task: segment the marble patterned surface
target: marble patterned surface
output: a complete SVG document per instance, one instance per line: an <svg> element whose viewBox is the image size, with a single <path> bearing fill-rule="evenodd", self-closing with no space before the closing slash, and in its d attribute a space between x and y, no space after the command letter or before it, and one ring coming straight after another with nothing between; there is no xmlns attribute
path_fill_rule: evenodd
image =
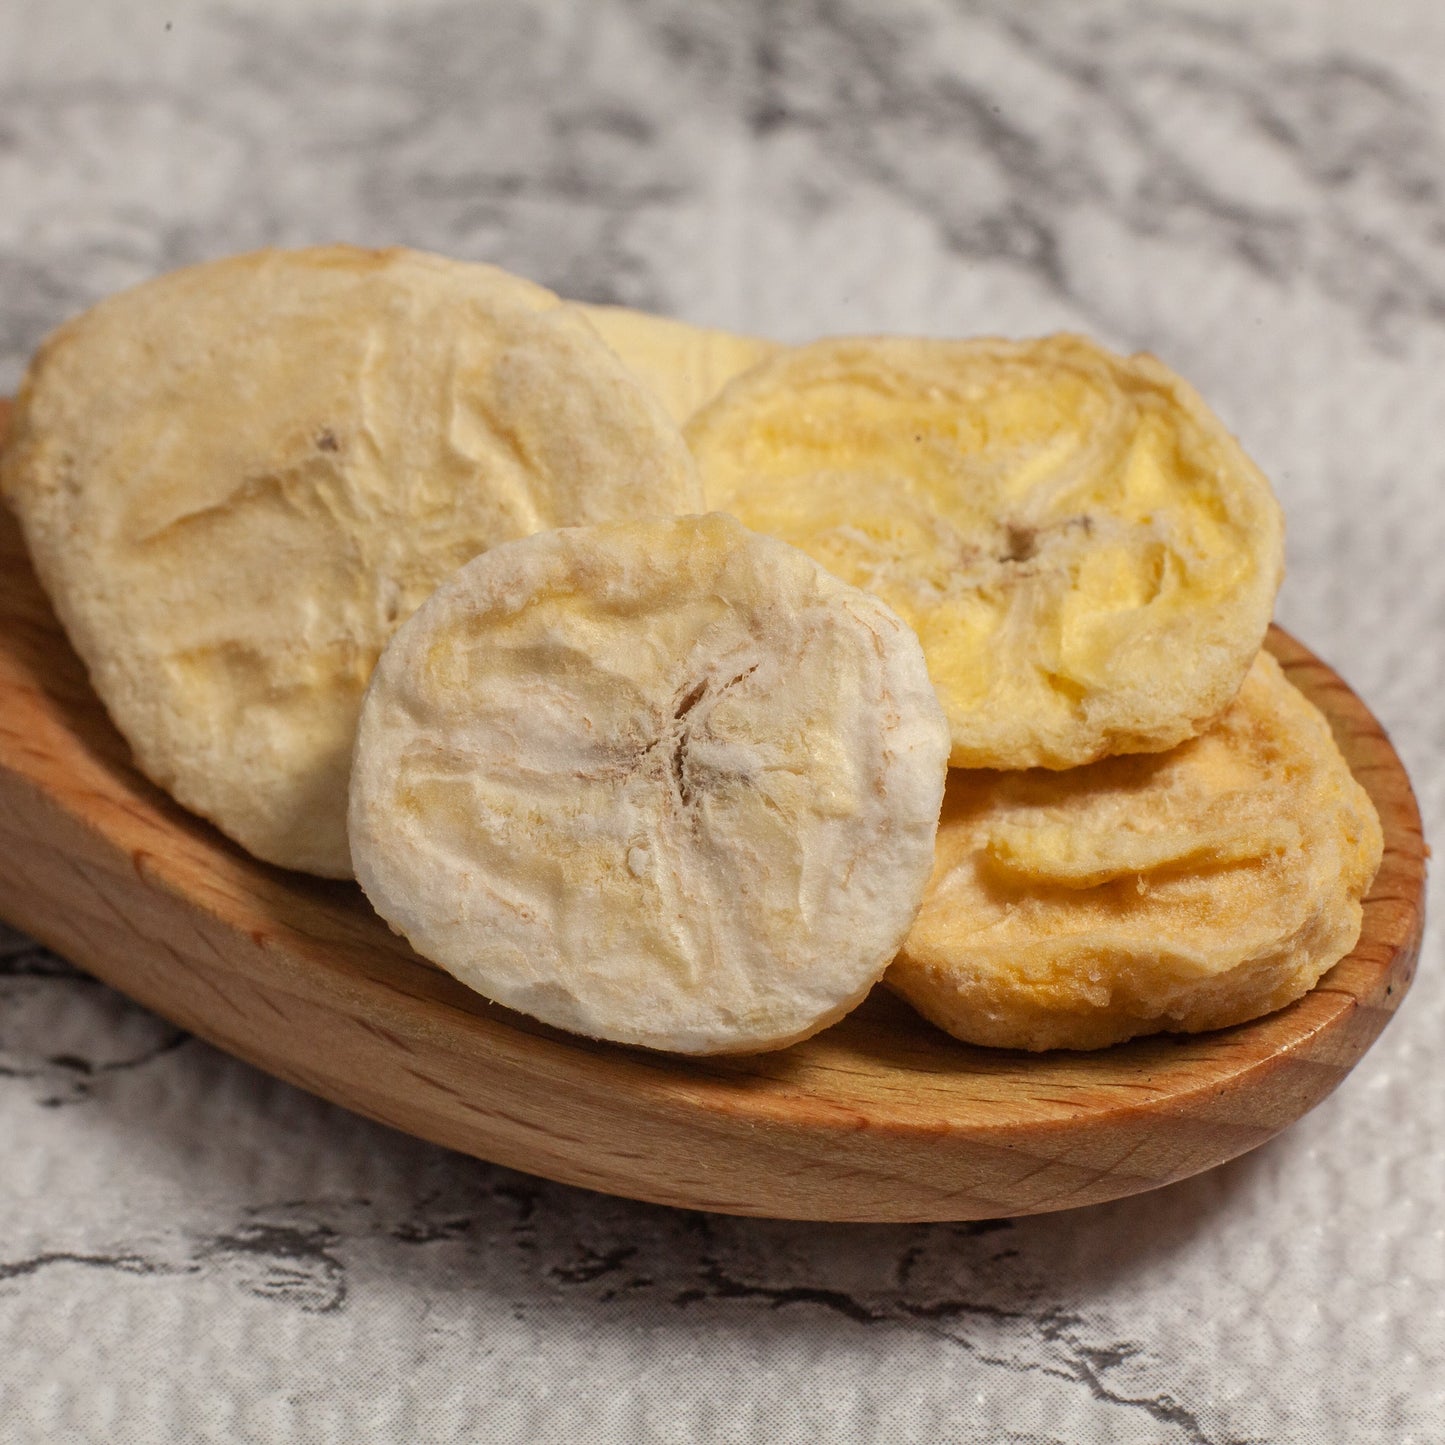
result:
<svg viewBox="0 0 1445 1445"><path fill-rule="evenodd" d="M1392 4L896 0L497 0L493 3L11 3L0 28L0 389L11 389L47 329L106 292L185 262L266 243L404 242L505 264L568 293L790 339L846 329L1029 333L1068 326L1159 353L1197 382L1276 482L1291 526L1282 620L1343 671L1382 717L1408 761L1434 834L1445 819L1445 566L1445 92L1445 11L1425 0ZM1445 1438L1445 999L1439 930L1431 931L1412 998L1338 1094L1273 1144L1210 1174L1139 1199L1030 1220L913 1227L821 1226L700 1216L572 1190L452 1155L350 1116L222 1056L9 931L0 935L0 1439L27 1442L519 1440L1107 1442L1433 1442Z"/></svg>

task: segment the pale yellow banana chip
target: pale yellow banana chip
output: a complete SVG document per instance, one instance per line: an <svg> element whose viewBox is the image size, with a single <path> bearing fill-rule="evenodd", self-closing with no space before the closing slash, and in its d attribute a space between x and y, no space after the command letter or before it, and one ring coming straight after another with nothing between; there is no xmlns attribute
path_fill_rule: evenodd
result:
<svg viewBox="0 0 1445 1445"><path fill-rule="evenodd" d="M578 306L602 337L632 371L653 390L673 420L681 424L739 374L780 351L778 342L688 324L677 320L617 306L587 304Z"/></svg>
<svg viewBox="0 0 1445 1445"><path fill-rule="evenodd" d="M102 698L147 774L263 859L336 877L350 874L345 828L346 787L357 709L374 661L393 630L452 570L493 544L563 524L698 510L697 472L673 423L576 310L541 288L494 268L409 252L330 247L242 256L180 271L109 299L63 327L42 346L19 398L0 483L22 521L38 571Z"/></svg>
<svg viewBox="0 0 1445 1445"><path fill-rule="evenodd" d="M492 549L443 585L397 633L380 660L362 711L351 791L350 835L359 881L379 913L428 957L492 1000L584 1035L690 1054L777 1048L820 1029L856 1004L888 965L916 912L930 869L948 748L947 728L915 636L879 599L841 583L800 552L716 515L555 531Z"/></svg>
<svg viewBox="0 0 1445 1445"><path fill-rule="evenodd" d="M952 730L954 766L1064 768L1114 753L1165 749L1198 732L1235 694L1267 627L1282 568L1282 519L1266 481L1192 389L1150 356L1121 358L1075 336L1026 342L868 338L828 340L781 353L738 378L686 426L710 505L802 548L844 579L876 592L917 629Z"/></svg>
<svg viewBox="0 0 1445 1445"><path fill-rule="evenodd" d="M1352 777L1321 714L1286 680L1274 658L1261 652L1236 699L1204 734L1164 754L1115 757L1069 772L951 772L932 877L922 911L885 980L931 1020L968 1042L1025 1049L1094 1048L1155 1031L1198 1031L1237 1023L1282 1007L1307 991L1359 939L1364 895L1382 859L1382 829L1368 796Z"/></svg>

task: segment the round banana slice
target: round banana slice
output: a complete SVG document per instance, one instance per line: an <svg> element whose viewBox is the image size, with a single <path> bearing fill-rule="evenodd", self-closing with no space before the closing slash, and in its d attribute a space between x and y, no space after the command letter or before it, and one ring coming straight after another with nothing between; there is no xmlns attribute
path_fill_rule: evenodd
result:
<svg viewBox="0 0 1445 1445"><path fill-rule="evenodd" d="M0 484L22 521L38 571L99 693L146 774L264 860L331 876L350 875L345 826L347 774L361 694L386 638L446 575L490 545L563 524L698 510L701 486L676 426L579 314L544 289L495 269L402 250L370 251L340 246L241 256L176 272L109 299L61 328L40 349L18 402Z"/></svg>
<svg viewBox="0 0 1445 1445"><path fill-rule="evenodd" d="M882 602L831 577L802 553L715 515L555 531L492 549L444 584L394 637L378 665L362 710L351 792L350 834L359 882L378 911L422 953L489 998L561 1028L603 1039L692 1054L776 1049L816 1031L854 1007L884 970L916 913L931 864L949 741L916 637Z"/></svg>
<svg viewBox="0 0 1445 1445"><path fill-rule="evenodd" d="M920 915L886 981L932 1021L966 1042L1023 1049L1098 1048L1143 1033L1216 1029L1278 1009L1306 992L1359 938L1364 896L1382 859L1382 829L1368 796L1351 775L1321 714L1287 681L1273 657L1261 652L1236 699L1205 734L1163 755L1116 757L1071 772L951 773L938 838L936 866Z"/></svg>
<svg viewBox="0 0 1445 1445"><path fill-rule="evenodd" d="M1263 639L1282 572L1282 522L1266 481L1193 390L1152 357L1120 358L1078 337L1058 336L1030 342L866 338L823 341L782 353L740 376L685 429L702 471L708 504L804 549L836 574L881 596L917 629L952 730L952 764L962 767L1067 768L1114 753L1162 750L1194 735L1230 701Z"/></svg>

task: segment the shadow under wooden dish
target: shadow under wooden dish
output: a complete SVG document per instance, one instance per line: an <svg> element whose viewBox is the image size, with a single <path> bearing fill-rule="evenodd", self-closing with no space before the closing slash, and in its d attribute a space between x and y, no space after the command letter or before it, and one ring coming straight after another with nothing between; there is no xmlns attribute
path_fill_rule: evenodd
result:
<svg viewBox="0 0 1445 1445"><path fill-rule="evenodd" d="M660 1203L740 1214L853 1221L961 1220L1042 1212L1104 1201L1184 1178L1256 1147L1326 1097L1370 1045L1401 1001L1417 962L1423 917L1424 847L1416 804L1400 761L1373 716L1330 669L1278 629L1267 643L1295 684L1321 708L1385 824L1385 860L1367 901L1361 942L1308 996L1276 1015L1212 1034L1147 1038L1095 1053L1028 1055L967 1047L938 1032L881 989L834 1028L779 1053L698 1060L645 1053L565 1035L487 1002L420 958L373 914L359 889L259 864L138 775L33 576L16 523L0 509L0 914L117 989L259 1068L362 1114L454 1149L557 1180Z"/></svg>

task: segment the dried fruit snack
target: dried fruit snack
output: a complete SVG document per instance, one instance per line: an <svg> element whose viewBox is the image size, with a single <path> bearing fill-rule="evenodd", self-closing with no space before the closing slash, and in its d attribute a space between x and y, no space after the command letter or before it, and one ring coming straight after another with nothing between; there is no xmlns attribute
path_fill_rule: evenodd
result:
<svg viewBox="0 0 1445 1445"><path fill-rule="evenodd" d="M840 582L799 551L715 515L554 531L492 549L444 584L395 635L377 667L362 710L351 790L350 836L359 880L376 909L422 953L492 1000L581 1034L687 1054L778 1048L818 1030L856 1005L888 964L913 918L929 873L948 750L947 730L916 637L879 599Z"/></svg>
<svg viewBox="0 0 1445 1445"><path fill-rule="evenodd" d="M617 306L586 304L578 307L621 360L656 394L670 416L680 424L737 375L781 350L777 342L696 326L677 320Z"/></svg>
<svg viewBox="0 0 1445 1445"><path fill-rule="evenodd" d="M370 251L341 246L235 257L173 273L106 300L58 330L39 351L18 402L0 483L22 522L37 569L99 693L146 774L264 860L336 877L350 874L345 828L347 774L361 694L385 640L441 579L488 546L557 525L697 510L700 492L693 462L667 414L576 312L544 289L495 269L402 250Z"/></svg>
<svg viewBox="0 0 1445 1445"><path fill-rule="evenodd" d="M952 731L952 764L965 767L1068 768L1114 753L1162 750L1196 734L1235 694L1266 630L1282 570L1282 523L1267 482L1193 390L1150 356L1122 358L1078 337L1058 336L1030 342L872 338L829 340L783 352L740 376L689 422L685 432L702 469L708 504L802 548L838 575L881 596L917 630Z"/></svg>
<svg viewBox="0 0 1445 1445"><path fill-rule="evenodd" d="M1358 940L1362 900L1380 863L1383 837L1372 803L1349 771L1321 714L1289 683L1273 658L1261 652L1234 702L1205 734L1163 755L1115 757L1070 772L951 772L938 838L936 867L921 912L886 980L932 1021L967 1042L1024 1049L1102 1047L1143 1033L1216 1029L1278 1009L1306 992Z"/></svg>

